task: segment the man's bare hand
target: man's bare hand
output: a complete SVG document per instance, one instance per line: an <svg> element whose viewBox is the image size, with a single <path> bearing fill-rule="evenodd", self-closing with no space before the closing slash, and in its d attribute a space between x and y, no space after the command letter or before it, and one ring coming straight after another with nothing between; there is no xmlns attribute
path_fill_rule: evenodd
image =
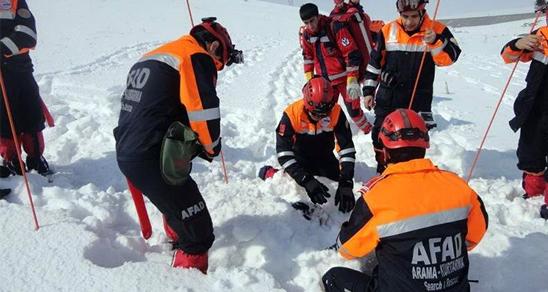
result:
<svg viewBox="0 0 548 292"><path fill-rule="evenodd" d="M374 99L372 95L369 95L364 97L364 105L366 109L371 110L374 106Z"/></svg>
<svg viewBox="0 0 548 292"><path fill-rule="evenodd" d="M541 49L541 44L538 36L536 35L528 35L524 37L523 37L516 42L516 47L521 50L535 51Z"/></svg>
<svg viewBox="0 0 548 292"><path fill-rule="evenodd" d="M424 37L423 39L425 43L429 44L433 44L435 41L437 36L435 32L431 29L427 29L425 32Z"/></svg>

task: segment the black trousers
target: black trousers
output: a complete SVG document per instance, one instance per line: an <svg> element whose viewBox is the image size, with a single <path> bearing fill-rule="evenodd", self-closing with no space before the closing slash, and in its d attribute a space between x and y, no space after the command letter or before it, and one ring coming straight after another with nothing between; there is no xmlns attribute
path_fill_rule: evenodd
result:
<svg viewBox="0 0 548 292"><path fill-rule="evenodd" d="M548 100L544 102L538 107L533 110L524 124L521 128L519 141L517 151L518 163L517 165L520 170L537 173L545 170L548 166ZM548 182L548 172L545 172L544 177L546 182Z"/></svg>
<svg viewBox="0 0 548 292"><path fill-rule="evenodd" d="M363 273L358 271L343 267L335 267L327 271L322 278L322 283L326 292L373 292L377 290L374 278Z"/></svg>
<svg viewBox="0 0 548 292"><path fill-rule="evenodd" d="M212 245L214 240L213 227L211 218L206 205L200 192L196 184L192 178L189 178L187 182L180 186L173 186L166 183L160 174L160 161L152 161L118 161L119 168L122 172L165 216L169 225L178 235L178 242L174 243L174 247L180 249L189 254L198 254L207 252Z"/></svg>
<svg viewBox="0 0 548 292"><path fill-rule="evenodd" d="M34 133L42 131L45 127L44 123L45 119L42 110L42 103L39 92L39 89L32 72L20 72L8 70L2 70L7 94L15 124L17 134L24 133ZM0 103L0 137L12 139L10 125L3 99Z"/></svg>
<svg viewBox="0 0 548 292"><path fill-rule="evenodd" d="M399 108L409 108L410 96L402 96L402 93L408 93L405 90L400 92L396 89L388 88L381 86L378 91L375 97L376 104L374 109L375 117L371 134L373 145L375 149L382 150L383 146L382 142L379 138L379 133L385 118L394 111ZM432 94L430 92L421 94L419 91L416 95L411 109L417 112L431 112L431 106L433 98ZM377 172L382 173L385 168L384 156L380 155L376 155L377 167Z"/></svg>
<svg viewBox="0 0 548 292"><path fill-rule="evenodd" d="M302 156L296 153L296 160L308 173L312 175L326 177L334 181L339 181L340 173L340 165L338 160L333 154L319 158L315 158Z"/></svg>

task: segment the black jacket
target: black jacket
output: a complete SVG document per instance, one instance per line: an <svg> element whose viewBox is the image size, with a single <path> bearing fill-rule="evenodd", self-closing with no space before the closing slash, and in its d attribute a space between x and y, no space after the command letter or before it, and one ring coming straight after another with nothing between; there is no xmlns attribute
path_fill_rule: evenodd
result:
<svg viewBox="0 0 548 292"><path fill-rule="evenodd" d="M538 112L544 110L548 107L548 44L546 44L548 36L548 25L532 33L541 36L541 39L545 37L544 44L544 52L535 52L525 51L521 57L521 61L527 62L531 59L531 64L526 78L527 86L519 94L515 101L514 106L515 117L509 121L510 126L514 132L520 129L527 120L531 113ZM504 60L508 63L517 61L519 57L520 51L515 45L519 39L514 39L504 46L501 53Z"/></svg>
<svg viewBox="0 0 548 292"><path fill-rule="evenodd" d="M10 5L4 4L0 6L0 46L2 69L7 70L23 72L33 72L33 67L28 51L36 45L37 39L35 23L35 19L29 9L25 0L9 0Z"/></svg>
<svg viewBox="0 0 548 292"><path fill-rule="evenodd" d="M352 134L347 120L339 105L337 103L329 116L317 122L312 122L304 111L302 99L287 107L276 130L276 149L279 163L285 170L298 184L302 185L304 181L310 174L299 164L298 160L316 160L321 161L333 156L333 151L335 148L335 138L339 148L338 152L341 171L339 182L344 181L352 181L354 176L355 154L356 151L352 139Z"/></svg>

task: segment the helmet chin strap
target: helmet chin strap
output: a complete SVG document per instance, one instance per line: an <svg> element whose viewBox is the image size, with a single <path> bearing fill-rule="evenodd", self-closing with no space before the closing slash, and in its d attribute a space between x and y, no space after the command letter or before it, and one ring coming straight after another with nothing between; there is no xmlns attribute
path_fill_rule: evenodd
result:
<svg viewBox="0 0 548 292"><path fill-rule="evenodd" d="M321 119L316 119L316 118L312 113L307 110L305 110L306 113L308 118L312 121L315 122L317 122Z"/></svg>
<svg viewBox="0 0 548 292"><path fill-rule="evenodd" d="M388 152L386 147L383 147L383 156L385 165L388 165L390 161L389 162L390 158L389 152Z"/></svg>

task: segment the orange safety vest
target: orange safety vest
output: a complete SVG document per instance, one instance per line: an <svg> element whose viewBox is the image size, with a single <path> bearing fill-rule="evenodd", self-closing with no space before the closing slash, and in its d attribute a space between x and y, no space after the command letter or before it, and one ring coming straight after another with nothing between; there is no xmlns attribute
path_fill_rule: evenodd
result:
<svg viewBox="0 0 548 292"><path fill-rule="evenodd" d="M216 155L214 149L220 142L220 137L212 137L207 121L211 120L220 119L220 107L204 109L192 65L191 56L198 53L209 54L199 44L197 40L191 36L187 35L164 45L144 55L140 61L154 60L165 63L179 72L180 78L180 101L185 107L189 118L190 126L198 135L198 140L209 154Z"/></svg>
<svg viewBox="0 0 548 292"><path fill-rule="evenodd" d="M398 19L389 23L383 27L382 31L385 37L386 51L420 52L422 52L426 49L432 56L434 63L439 66L447 66L453 64L453 61L447 53L443 51L444 48L450 40L443 41L439 39L433 44L425 44L423 41L424 35L424 31L428 29L433 29L434 32L439 35L445 30L446 26L440 22L434 21L426 14L420 28L420 32L416 33L411 36L404 31L401 18Z"/></svg>
<svg viewBox="0 0 548 292"><path fill-rule="evenodd" d="M327 118L324 118L319 121L315 123L311 122L304 110L304 103L302 99L298 100L286 108L285 112L288 116L291 122L291 125L296 134L314 135L318 135L322 133L333 132L336 125L339 119L339 116L341 112L341 107L336 103L330 114Z"/></svg>
<svg viewBox="0 0 548 292"><path fill-rule="evenodd" d="M454 173L440 170L427 159L417 159L389 165L380 178L376 178L362 193L350 218L341 228L338 240L338 250L343 257L350 259L364 256L375 250L378 261L378 272L379 289L383 291L423 291L425 283L450 282L457 287L465 287L467 283L468 261L467 250L473 249L481 240L487 229L488 216L480 198L466 183Z"/></svg>

